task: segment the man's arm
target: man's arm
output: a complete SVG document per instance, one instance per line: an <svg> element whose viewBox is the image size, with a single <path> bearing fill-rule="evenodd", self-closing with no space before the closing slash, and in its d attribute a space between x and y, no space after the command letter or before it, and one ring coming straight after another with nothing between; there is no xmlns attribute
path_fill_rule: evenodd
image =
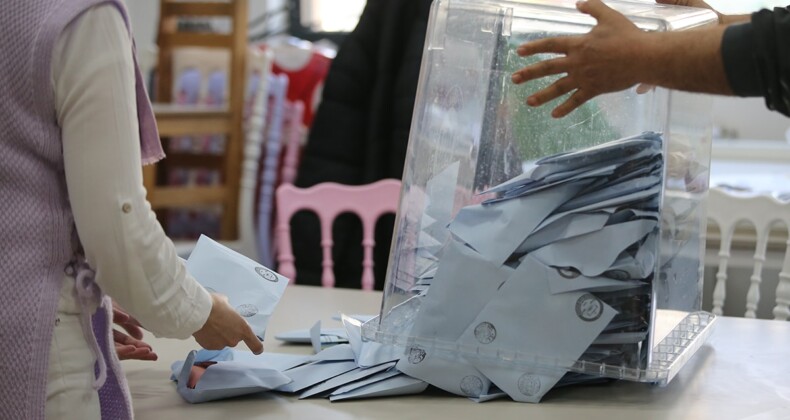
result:
<svg viewBox="0 0 790 420"><path fill-rule="evenodd" d="M721 53L722 38L727 26L719 25L681 32L646 32L639 29L625 17L607 6L600 0L590 0L577 3L579 10L594 17L599 23L588 33L580 36L547 38L527 43L517 49L518 55L527 56L538 54L558 54L565 55L528 66L514 73L511 80L517 84L547 76L561 74L566 74L547 88L532 94L526 101L531 106L539 106L573 91L568 99L553 110L552 116L558 118L563 117L587 101L601 94L627 89L639 83L661 86L666 88L707 93L732 94L726 75Z"/></svg>
<svg viewBox="0 0 790 420"><path fill-rule="evenodd" d="M787 46L790 36L790 10L786 8L776 8L772 10L762 10L752 14L750 23L730 26L724 36L722 47L722 55L725 67L733 93L739 96L763 96L767 107L790 117L790 51Z"/></svg>

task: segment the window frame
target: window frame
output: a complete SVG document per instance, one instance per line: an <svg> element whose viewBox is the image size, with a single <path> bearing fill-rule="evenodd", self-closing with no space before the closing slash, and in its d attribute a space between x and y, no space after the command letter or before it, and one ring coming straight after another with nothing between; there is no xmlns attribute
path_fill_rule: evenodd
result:
<svg viewBox="0 0 790 420"><path fill-rule="evenodd" d="M289 33L294 36L309 41L314 42L323 39L327 39L339 46L349 33L350 32L337 32L315 31L308 27L303 26L301 20L301 0L289 0L288 5L288 21Z"/></svg>

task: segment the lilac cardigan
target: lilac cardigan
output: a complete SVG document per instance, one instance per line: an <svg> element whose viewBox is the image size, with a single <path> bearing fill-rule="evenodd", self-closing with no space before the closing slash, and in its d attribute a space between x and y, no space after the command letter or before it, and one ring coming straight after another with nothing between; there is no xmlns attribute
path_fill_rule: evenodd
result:
<svg viewBox="0 0 790 420"><path fill-rule="evenodd" d="M127 13L121 0L26 0L9 2L0 9L0 255L2 262L0 273L0 353L4 356L0 363L0 419L43 419L45 411L48 359L62 277L79 259L79 244L66 189L60 129L57 125L53 93L50 81L50 63L54 45L64 28L90 7L101 4L115 4L128 24ZM130 397L113 349L110 307L105 304L93 316L92 325L103 359L96 367L96 374L103 379L99 391L102 417L115 419L132 418ZM148 99L138 69L137 74L137 105L143 163L152 163L164 157ZM79 274L88 289L97 291L90 272L83 268Z"/></svg>

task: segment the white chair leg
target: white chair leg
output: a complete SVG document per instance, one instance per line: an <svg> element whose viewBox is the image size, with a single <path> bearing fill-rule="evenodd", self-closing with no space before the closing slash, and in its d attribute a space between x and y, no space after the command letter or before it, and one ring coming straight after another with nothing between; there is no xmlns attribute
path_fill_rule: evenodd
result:
<svg viewBox="0 0 790 420"><path fill-rule="evenodd" d="M776 291L776 305L773 311L774 319L785 321L790 317L790 272L782 271L779 276L779 284Z"/></svg>
<svg viewBox="0 0 790 420"><path fill-rule="evenodd" d="M715 315L719 316L723 315L723 306L726 298L727 264L729 255L723 256L720 254L721 258L717 274L716 275L716 282L713 293L713 307L712 311Z"/></svg>
<svg viewBox="0 0 790 420"><path fill-rule="evenodd" d="M760 298L760 285L762 281L760 271L762 270L762 266L765 260L763 256L762 260L755 256L755 263L754 272L750 278L750 285L747 293L746 302L746 311L744 316L747 318L756 318L756 312Z"/></svg>
<svg viewBox="0 0 790 420"><path fill-rule="evenodd" d="M779 274L779 282L776 291L776 305L773 310L774 319L786 321L790 316L790 240L788 240L786 244L786 250L784 258L782 270Z"/></svg>
<svg viewBox="0 0 790 420"><path fill-rule="evenodd" d="M754 257L754 266L746 299L746 307L745 318L756 318L756 313L760 298L760 287L762 280L762 270L766 257L767 242L770 225L758 227L759 229Z"/></svg>

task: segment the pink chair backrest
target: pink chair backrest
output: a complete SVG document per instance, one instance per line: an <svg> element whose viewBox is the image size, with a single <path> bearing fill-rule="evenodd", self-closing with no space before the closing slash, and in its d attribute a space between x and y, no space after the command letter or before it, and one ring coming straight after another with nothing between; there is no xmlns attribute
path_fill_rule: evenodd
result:
<svg viewBox="0 0 790 420"><path fill-rule="evenodd" d="M321 245L323 254L322 265L322 287L334 287L335 281L333 270L332 249L332 224L336 217L343 213L354 213L359 216L363 227L363 272L361 283L363 290L374 290L373 260L374 234L376 221L384 214L397 212L401 182L392 178L366 185L358 186L343 185L335 183L323 183L304 189L288 184L283 184L277 189L276 196L277 217L276 235L278 242L277 258L278 262L278 271L295 283L296 275L290 237L290 219L297 211L310 210L317 214L321 228Z"/></svg>

